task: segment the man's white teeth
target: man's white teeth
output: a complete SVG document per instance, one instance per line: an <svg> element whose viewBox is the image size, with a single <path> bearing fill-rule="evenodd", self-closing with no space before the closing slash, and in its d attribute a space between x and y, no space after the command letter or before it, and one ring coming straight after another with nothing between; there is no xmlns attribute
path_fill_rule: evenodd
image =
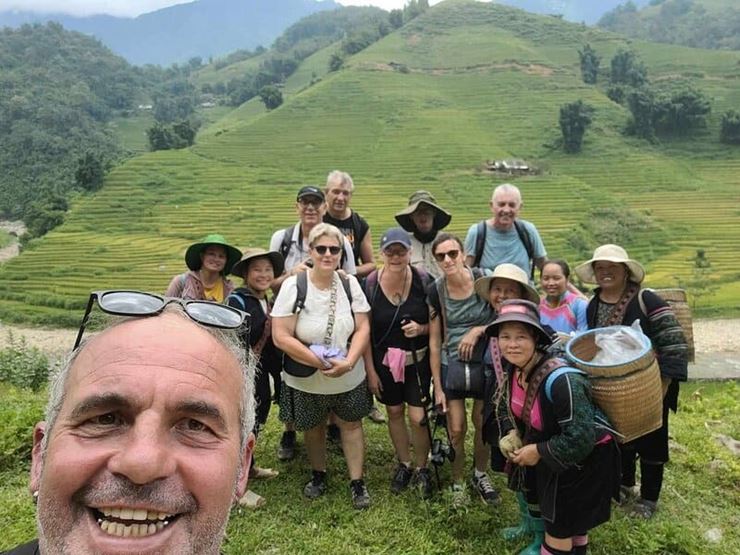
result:
<svg viewBox="0 0 740 555"><path fill-rule="evenodd" d="M156 511L151 511L144 509L116 508L100 508L99 511L105 516L126 520L143 521L163 521L174 516L170 514Z"/></svg>
<svg viewBox="0 0 740 555"><path fill-rule="evenodd" d="M110 535L120 537L141 537L153 535L169 524L169 521L160 521L156 523L126 525L119 523L99 519L98 521L100 526L103 531Z"/></svg>

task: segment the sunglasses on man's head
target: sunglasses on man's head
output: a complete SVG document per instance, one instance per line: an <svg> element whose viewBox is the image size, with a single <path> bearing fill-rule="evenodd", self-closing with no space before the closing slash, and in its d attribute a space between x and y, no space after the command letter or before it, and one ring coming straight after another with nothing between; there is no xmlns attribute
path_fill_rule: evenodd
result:
<svg viewBox="0 0 740 555"><path fill-rule="evenodd" d="M343 247L335 246L318 245L313 247L312 247L318 254L322 256L326 254L327 250L334 256L338 255L341 251Z"/></svg>
<svg viewBox="0 0 740 555"><path fill-rule="evenodd" d="M442 263L447 256L452 260L456 260L460 252L458 248L444 252L438 252L434 253L434 257L436 261Z"/></svg>
<svg viewBox="0 0 740 555"><path fill-rule="evenodd" d="M120 316L143 317L159 315L167 305L174 302L182 306L186 315L197 323L205 326L226 329L237 329L244 324L247 314L237 309L224 305L208 301L194 300L187 300L179 298L167 297L145 292L124 290L115 291L100 291L91 293L73 349L79 346L92 309L93 304L96 300L101 310L106 313Z"/></svg>

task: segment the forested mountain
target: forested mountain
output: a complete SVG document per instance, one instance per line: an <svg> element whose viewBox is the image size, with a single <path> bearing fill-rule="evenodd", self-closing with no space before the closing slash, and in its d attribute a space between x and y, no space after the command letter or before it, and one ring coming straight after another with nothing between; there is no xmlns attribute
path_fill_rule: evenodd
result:
<svg viewBox="0 0 740 555"><path fill-rule="evenodd" d="M24 23L58 21L66 28L95 36L115 52L123 56L131 63L168 65L177 62L184 62L193 57L207 58L222 55L241 48L254 48L260 45L269 46L284 29L304 16L320 11L339 7L333 0L197 0L190 3L176 5L131 18L105 16L77 17L59 14L37 14L29 12L0 12L0 26L16 27Z"/></svg>
<svg viewBox="0 0 740 555"><path fill-rule="evenodd" d="M678 44L699 48L740 50L740 3L735 0L652 0L649 6L639 10L633 2L627 2L603 16L599 22L599 26L631 37L660 42Z"/></svg>
<svg viewBox="0 0 740 555"><path fill-rule="evenodd" d="M96 40L82 34L66 31L58 24L51 23L47 25L24 26L17 30L6 28L0 32L0 157L0 215L4 217L24 218L32 230L43 233L50 222L59 222L66 207L66 193L76 185L74 176L79 158L89 152L99 154L101 159L110 160L117 156L117 144L104 125L114 112L129 109L134 103L141 86L141 78L125 60L113 54Z"/></svg>
<svg viewBox="0 0 740 555"><path fill-rule="evenodd" d="M535 13L553 15L561 15L564 19L576 22L596 23L604 14L620 5L625 0L492 0L496 3L505 4ZM637 5L642 6L648 4L649 0L634 0Z"/></svg>

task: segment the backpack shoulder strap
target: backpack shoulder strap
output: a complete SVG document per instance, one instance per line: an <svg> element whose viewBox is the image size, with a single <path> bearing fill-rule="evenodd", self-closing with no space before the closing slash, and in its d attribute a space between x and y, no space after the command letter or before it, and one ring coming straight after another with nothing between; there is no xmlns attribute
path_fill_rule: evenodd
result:
<svg viewBox="0 0 740 555"><path fill-rule="evenodd" d="M531 238L524 224L521 221L514 219L514 226L519 238L522 242L528 255L530 267L530 278L534 280L534 271L535 267L534 260L534 249Z"/></svg>
<svg viewBox="0 0 740 555"><path fill-rule="evenodd" d="M353 298L350 283L349 278L345 277L340 274L338 274L341 283L345 292L350 308L351 312L354 314L352 307ZM304 274L307 272L303 272Z"/></svg>
<svg viewBox="0 0 740 555"><path fill-rule="evenodd" d="M229 299L234 299L239 302L238 303L240 306L242 311L246 310L246 306L245 302L241 296L237 293L232 293L225 299L225 304L228 304Z"/></svg>
<svg viewBox="0 0 740 555"><path fill-rule="evenodd" d="M291 246L292 237L295 227L295 225L284 229L284 232L281 244L279 250L280 254L282 255L284 260L286 258Z"/></svg>
<svg viewBox="0 0 740 555"><path fill-rule="evenodd" d="M296 297L293 309L293 313L297 314L304 308L307 291L307 272L304 271L296 274Z"/></svg>
<svg viewBox="0 0 740 555"><path fill-rule="evenodd" d="M442 276L434 280L434 283L440 307L440 313L442 328L443 343L442 347L446 349L448 340L446 316L446 294L447 294L445 282L443 276Z"/></svg>
<svg viewBox="0 0 740 555"><path fill-rule="evenodd" d="M568 365L563 360L556 358L551 358L534 370L534 374L530 377L522 413L522 417L528 430L531 426L530 418L532 409L541 386L545 380L549 377L551 373L558 369Z"/></svg>
<svg viewBox="0 0 740 555"><path fill-rule="evenodd" d="M647 317L647 310L643 295L646 290L649 290L646 288L641 288L638 294L638 300L640 309L645 317Z"/></svg>
<svg viewBox="0 0 740 555"><path fill-rule="evenodd" d="M553 384L558 377L564 374L568 373L572 373L577 374L586 375L586 373L580 370L565 365L557 368L548 375L545 381L545 393L548 400L552 403L552 388Z"/></svg>
<svg viewBox="0 0 740 555"><path fill-rule="evenodd" d="M486 237L487 230L486 221L484 220L477 224L476 230L475 253L473 267L479 267L484 252Z"/></svg>
<svg viewBox="0 0 740 555"><path fill-rule="evenodd" d="M365 278L364 288L366 296L371 307L372 307L377 291L379 283L379 270L374 270L369 274Z"/></svg>

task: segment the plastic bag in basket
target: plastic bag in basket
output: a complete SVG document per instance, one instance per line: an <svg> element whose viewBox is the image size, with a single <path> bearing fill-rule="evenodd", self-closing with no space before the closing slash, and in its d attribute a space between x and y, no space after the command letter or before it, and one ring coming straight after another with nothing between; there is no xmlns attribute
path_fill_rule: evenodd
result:
<svg viewBox="0 0 740 555"><path fill-rule="evenodd" d="M609 366L622 364L630 362L642 355L645 349L644 335L638 319L630 326L611 326L595 332L594 340L598 351L590 363L596 365Z"/></svg>

